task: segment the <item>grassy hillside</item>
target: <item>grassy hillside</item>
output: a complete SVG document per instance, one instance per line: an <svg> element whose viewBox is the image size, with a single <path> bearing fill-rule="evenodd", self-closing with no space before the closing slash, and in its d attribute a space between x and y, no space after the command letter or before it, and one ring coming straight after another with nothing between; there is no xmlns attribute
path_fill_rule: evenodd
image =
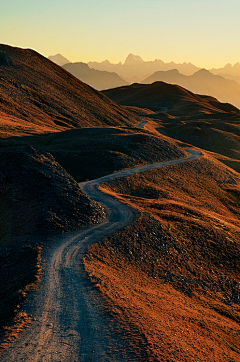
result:
<svg viewBox="0 0 240 362"><path fill-rule="evenodd" d="M137 346L140 340L145 352L145 361L238 361L240 352L239 333L240 314L239 309L240 257L240 219L239 210L240 178L238 174L206 154L198 160L118 179L101 187L138 209L141 213L140 218L127 228L91 247L85 260L85 266L92 281L105 297L109 310L119 321L126 334L126 339ZM136 347L136 356L140 350ZM132 329L138 333L131 333Z"/></svg>
<svg viewBox="0 0 240 362"><path fill-rule="evenodd" d="M55 132L71 128L76 128L98 126L113 126L132 125L138 122L138 118L124 108L116 104L100 93L76 78L59 66L32 50L16 48L5 45L0 45L0 117L1 121L0 128L0 137L8 137L14 135L24 135L38 133Z"/></svg>
<svg viewBox="0 0 240 362"><path fill-rule="evenodd" d="M64 132L44 135L38 135L29 137L14 137L0 140L0 146L5 148L12 147L16 148L25 145L31 145L42 152L50 152L61 165L79 182L88 179L93 179L126 168L133 167L139 165L158 161L183 157L186 153L175 142L167 137L160 135L153 135L146 131L140 129L130 128L112 128L89 128L69 130Z"/></svg>
<svg viewBox="0 0 240 362"><path fill-rule="evenodd" d="M105 215L102 208L83 194L76 182L92 179L126 168L154 162L184 157L183 143L192 144L213 152L205 152L199 160L149 171L115 180L100 187L139 210L139 217L131 225L91 247L83 261L90 279L105 298L107 311L119 322L119 331L131 345L135 359L146 361L181 361L238 362L240 352L239 332L240 320L240 217L239 212L240 190L240 175L217 160L213 156L240 170L239 127L239 110L230 104L224 104L211 97L198 95L180 87L161 82L150 85L135 84L104 92L123 105L118 105L100 93L76 79L67 72L35 52L1 45L0 50L0 136L0 266L2 278L0 285L0 336L3 349L31 321L31 317L20 311L28 290L35 288L41 276L41 251L49 242L48 237L101 221ZM147 130L135 128L143 114L151 120Z"/></svg>
<svg viewBox="0 0 240 362"><path fill-rule="evenodd" d="M21 304L25 299L26 293L29 289L34 288L40 277L41 269L41 253L48 243L47 238L53 235L68 231L75 230L101 220L104 216L103 210L82 193L76 182L62 167L66 168L69 173L79 181L98 177L115 171L145 163L175 158L184 157L185 152L171 140L163 136L156 137L143 130L132 128L86 128L70 130L63 132L21 137L13 137L0 139L0 175L1 189L0 196L1 200L0 221L0 266L3 277L1 288L0 338L5 341L0 348L4 348L13 337L19 333L25 325L30 322L30 317L21 311ZM14 324L9 326L10 319Z"/></svg>
<svg viewBox="0 0 240 362"><path fill-rule="evenodd" d="M237 113L218 113L198 116L184 117L171 117L168 115L161 114L152 116L150 114L148 117L154 120L154 127L161 133L179 140L186 143L191 144L209 151L225 156L226 157L216 156L220 160L237 171L240 172L240 115Z"/></svg>
<svg viewBox="0 0 240 362"><path fill-rule="evenodd" d="M236 81L224 78L224 76L211 74L211 72L205 69L198 70L197 72L192 75L188 76L181 74L175 69L168 71L158 71L141 82L145 84L150 84L157 81L163 81L172 84L176 84L182 87L186 88L195 93L202 94L206 94L210 96L215 97L222 102L227 102L233 104L239 108L240 106L240 85Z"/></svg>
<svg viewBox="0 0 240 362"><path fill-rule="evenodd" d="M137 84L127 87L122 87L104 92L108 96L121 104L125 104L129 106L145 107L157 113L145 115L152 121L146 126L153 132L154 130L187 144L193 145L220 155L216 157L227 165L240 172L240 144L239 140L240 118L240 111L235 107L230 104L218 102L217 99L211 97L198 95L178 86L159 82L148 85L143 85Z"/></svg>
<svg viewBox="0 0 240 362"><path fill-rule="evenodd" d="M134 106L142 108L147 108L155 112L166 112L174 116L186 116L209 113L240 112L237 108L232 105L219 102L217 99L209 96L196 94L180 86L166 83L160 81L150 84L140 84L136 83L129 86L125 86L103 91L101 92L109 97L109 98L122 105L130 106Z"/></svg>

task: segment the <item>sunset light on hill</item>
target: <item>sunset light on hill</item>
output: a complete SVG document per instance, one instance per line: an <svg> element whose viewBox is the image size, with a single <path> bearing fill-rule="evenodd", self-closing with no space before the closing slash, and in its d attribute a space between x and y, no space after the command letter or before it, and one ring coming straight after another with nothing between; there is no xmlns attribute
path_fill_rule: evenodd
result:
<svg viewBox="0 0 240 362"><path fill-rule="evenodd" d="M240 362L240 12L240 0L0 0L0 362Z"/></svg>

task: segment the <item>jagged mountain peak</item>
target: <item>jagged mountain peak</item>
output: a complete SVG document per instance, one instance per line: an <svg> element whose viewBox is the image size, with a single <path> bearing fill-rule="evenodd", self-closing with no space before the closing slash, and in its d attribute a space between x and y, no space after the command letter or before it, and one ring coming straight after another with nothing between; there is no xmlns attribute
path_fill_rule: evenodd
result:
<svg viewBox="0 0 240 362"><path fill-rule="evenodd" d="M127 57L125 61L124 65L134 65L138 63L138 64L140 63L144 63L144 62L140 56L132 54L131 52Z"/></svg>

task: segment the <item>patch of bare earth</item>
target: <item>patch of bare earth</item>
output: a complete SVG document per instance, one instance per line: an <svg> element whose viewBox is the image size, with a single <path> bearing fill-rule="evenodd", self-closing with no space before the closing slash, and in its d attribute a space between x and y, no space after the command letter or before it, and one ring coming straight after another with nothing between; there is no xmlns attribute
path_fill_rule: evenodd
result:
<svg viewBox="0 0 240 362"><path fill-rule="evenodd" d="M84 261L89 277L105 298L108 309L119 322L119 332L124 330L130 343L135 346L135 360L138 360L139 348L144 350L144 361L227 361L240 361L240 302L239 298L240 270L240 224L239 215L240 181L239 174L224 166L206 153L201 159L187 163L149 171L115 180L101 186L107 192L111 193L141 211L141 217L126 228L90 247Z"/></svg>

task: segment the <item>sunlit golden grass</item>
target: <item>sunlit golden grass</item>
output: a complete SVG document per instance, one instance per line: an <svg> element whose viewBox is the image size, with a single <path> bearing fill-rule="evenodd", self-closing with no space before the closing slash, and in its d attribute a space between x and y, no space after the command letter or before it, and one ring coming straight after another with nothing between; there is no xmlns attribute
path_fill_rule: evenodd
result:
<svg viewBox="0 0 240 362"><path fill-rule="evenodd" d="M91 255L86 258L85 263L86 269L94 282L96 277L102 282L95 284L105 297L110 306L110 312L120 323L120 334L124 330L127 338L132 338L131 325L138 329L140 336L145 335L145 347L147 354L147 361L157 360L162 361L169 359L171 361L194 361L198 360L221 361L228 356L236 357L235 350L239 351L240 345L238 334L239 325L232 320L221 316L214 309L210 309L209 304L199 298L191 298L174 289L169 283L164 284L148 276L133 264L125 263L111 255L103 254L105 250L93 249ZM103 260L99 261L99 254ZM233 348L229 351L229 344ZM132 340L132 344L137 341Z"/></svg>
<svg viewBox="0 0 240 362"><path fill-rule="evenodd" d="M0 94L0 103L1 107L0 118L0 137L19 136L39 133L54 132L59 132L67 129L84 127L119 126L132 126L138 123L139 117L113 102L102 94L90 87L73 76L62 68L30 49L21 49L1 44L0 47L5 59L1 61Z"/></svg>
<svg viewBox="0 0 240 362"><path fill-rule="evenodd" d="M147 354L146 361L238 361L240 350L239 334L240 330L239 294L240 272L240 227L239 212L240 178L238 174L206 154L201 159L187 163L150 171L116 180L101 186L105 191L113 194L140 211L142 216L131 225L114 235L91 247L85 259L85 266L92 280L105 298L112 315L121 322L121 327L131 336L131 325L139 330L139 338L144 335L144 349ZM137 336L127 338L135 340L137 346Z"/></svg>

